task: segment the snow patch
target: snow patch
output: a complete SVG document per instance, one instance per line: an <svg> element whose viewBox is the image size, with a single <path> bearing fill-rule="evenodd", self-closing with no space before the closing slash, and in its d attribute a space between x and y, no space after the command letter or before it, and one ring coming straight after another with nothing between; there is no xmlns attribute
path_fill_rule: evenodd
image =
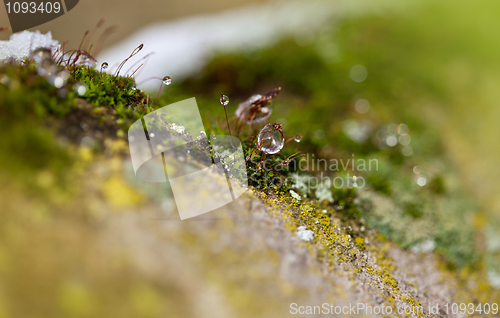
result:
<svg viewBox="0 0 500 318"><path fill-rule="evenodd" d="M48 48L57 49L61 46L58 41L52 39L52 35L50 31L46 34L42 34L38 31L31 32L29 31L23 31L23 32L12 34L9 41L0 41L0 61L11 59L18 61L21 61L24 57L29 55L33 51L40 48Z"/></svg>
<svg viewBox="0 0 500 318"><path fill-rule="evenodd" d="M301 240L306 241L311 241L314 237L314 232L306 229L306 226L299 226L298 229L297 235Z"/></svg>

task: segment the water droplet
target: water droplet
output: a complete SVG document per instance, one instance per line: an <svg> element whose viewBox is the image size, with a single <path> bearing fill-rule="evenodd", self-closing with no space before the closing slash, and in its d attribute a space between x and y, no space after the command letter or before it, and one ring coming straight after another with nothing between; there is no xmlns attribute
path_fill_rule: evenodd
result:
<svg viewBox="0 0 500 318"><path fill-rule="evenodd" d="M93 138L89 136L85 136L87 137L82 138L80 144L83 147L90 148L90 149L94 148L95 144L95 142Z"/></svg>
<svg viewBox="0 0 500 318"><path fill-rule="evenodd" d="M69 79L70 75L70 72L67 70L61 70L63 71L59 72L57 76L62 78L65 82Z"/></svg>
<svg viewBox="0 0 500 318"><path fill-rule="evenodd" d="M257 137L257 147L262 151L268 154L274 154L279 152L283 148L284 142L284 138L282 130L281 125L274 123L266 124L259 133Z"/></svg>
<svg viewBox="0 0 500 318"><path fill-rule="evenodd" d="M404 156L411 156L413 153L413 148L410 146L407 146L403 147L401 151Z"/></svg>
<svg viewBox="0 0 500 318"><path fill-rule="evenodd" d="M420 186L424 186L426 184L426 180L427 181L425 176L420 176L417 180L417 184Z"/></svg>
<svg viewBox="0 0 500 318"><path fill-rule="evenodd" d="M295 135L294 139L298 144L302 139L303 137L300 135Z"/></svg>
<svg viewBox="0 0 500 318"><path fill-rule="evenodd" d="M40 62L37 68L37 72L40 76L45 77L53 76L58 70L58 66L50 60L46 60L44 61Z"/></svg>
<svg viewBox="0 0 500 318"><path fill-rule="evenodd" d="M85 95L87 90L87 89L86 85L81 83L76 83L73 88L76 93L81 96Z"/></svg>
<svg viewBox="0 0 500 318"><path fill-rule="evenodd" d="M235 114L238 118L246 124L250 124L251 121L254 124L259 123L267 119L272 113L272 109L267 107L263 107L255 106L254 102L255 103L259 101L264 99L264 96L259 94L255 94L245 101L239 104Z"/></svg>
<svg viewBox="0 0 500 318"><path fill-rule="evenodd" d="M358 143L363 143L369 138L371 131L371 127L370 122L364 120L358 121L349 119L343 122L343 132L352 140ZM322 133L323 137L324 137L324 132Z"/></svg>
<svg viewBox="0 0 500 318"><path fill-rule="evenodd" d="M101 65L101 69L107 69L109 66L110 65L106 62L103 62Z"/></svg>
<svg viewBox="0 0 500 318"><path fill-rule="evenodd" d="M83 57L82 58L80 64L81 65L89 67L95 67L97 62L89 57L85 56Z"/></svg>
<svg viewBox="0 0 500 318"><path fill-rule="evenodd" d="M350 76L353 81L358 82L363 82L367 77L368 73L366 69L363 65L355 65L351 68L350 72Z"/></svg>
<svg viewBox="0 0 500 318"><path fill-rule="evenodd" d="M413 171L415 174L420 174L421 172L421 170L419 166L414 166Z"/></svg>
<svg viewBox="0 0 500 318"><path fill-rule="evenodd" d="M172 78L169 76L165 76L163 79L163 84L168 85L170 85L172 82Z"/></svg>
<svg viewBox="0 0 500 318"><path fill-rule="evenodd" d="M398 133L401 135L407 135L409 132L409 128L406 124L402 123L398 126Z"/></svg>
<svg viewBox="0 0 500 318"><path fill-rule="evenodd" d="M52 54L50 49L46 48L39 48L30 54L30 58L34 60L37 64L39 64L45 61L51 61L52 59Z"/></svg>
<svg viewBox="0 0 500 318"><path fill-rule="evenodd" d="M386 142L388 146L392 147L396 145L397 143L398 142L396 137L391 135L387 137Z"/></svg>
<svg viewBox="0 0 500 318"><path fill-rule="evenodd" d="M0 84L5 85L3 86L9 87L10 83L10 77L5 74L0 74Z"/></svg>
<svg viewBox="0 0 500 318"><path fill-rule="evenodd" d="M411 137L409 135L405 134L406 135L400 135L398 139L399 139L399 143L404 146L408 146L411 142Z"/></svg>
<svg viewBox="0 0 500 318"><path fill-rule="evenodd" d="M226 106L229 104L229 100L228 96L224 95L221 93L220 101L221 105Z"/></svg>
<svg viewBox="0 0 500 318"><path fill-rule="evenodd" d="M48 81L51 85L59 89L60 88L65 84L65 80L62 77L58 76L53 76L49 78Z"/></svg>
<svg viewBox="0 0 500 318"><path fill-rule="evenodd" d="M358 113L363 114L367 113L369 111L370 107L370 105L368 101L364 99L359 99L355 104L355 108Z"/></svg>
<svg viewBox="0 0 500 318"><path fill-rule="evenodd" d="M90 127L86 122L82 121L80 124L80 127L85 131L87 131Z"/></svg>
<svg viewBox="0 0 500 318"><path fill-rule="evenodd" d="M211 135L211 138L215 140L216 139L216 135Z"/></svg>
<svg viewBox="0 0 500 318"><path fill-rule="evenodd" d="M154 138L155 136L155 134L154 133L150 133L149 136L150 138Z"/></svg>

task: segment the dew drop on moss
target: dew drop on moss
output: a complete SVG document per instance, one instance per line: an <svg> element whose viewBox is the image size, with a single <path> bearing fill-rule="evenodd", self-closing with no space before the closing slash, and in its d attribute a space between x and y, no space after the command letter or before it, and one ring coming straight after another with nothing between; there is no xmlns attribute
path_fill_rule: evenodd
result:
<svg viewBox="0 0 500 318"><path fill-rule="evenodd" d="M229 104L229 100L228 96L221 94L220 101L221 105L226 106Z"/></svg>
<svg viewBox="0 0 500 318"><path fill-rule="evenodd" d="M34 60L37 64L39 64L45 61L51 61L52 59L52 57L51 50L47 48L40 48L31 53L30 58Z"/></svg>
<svg viewBox="0 0 500 318"><path fill-rule="evenodd" d="M39 64L37 68L37 72L40 76L45 77L49 77L53 75L57 72L58 68L58 66L50 60L45 60L40 63Z"/></svg>
<svg viewBox="0 0 500 318"><path fill-rule="evenodd" d="M172 82L172 78L169 76L165 76L163 79L163 84L168 85L170 85Z"/></svg>
<svg viewBox="0 0 500 318"><path fill-rule="evenodd" d="M95 61L88 57L84 56L82 59L80 64L83 66L91 67L95 67L96 65L96 61Z"/></svg>
<svg viewBox="0 0 500 318"><path fill-rule="evenodd" d="M76 93L81 96L85 95L87 89L86 85L79 83L77 84L75 84L73 88Z"/></svg>
<svg viewBox="0 0 500 318"><path fill-rule="evenodd" d="M275 154L279 152L283 148L284 142L284 137L282 131L281 126L276 123L270 123L263 127L263 128L259 133L257 137L257 147L262 151L268 154Z"/></svg>

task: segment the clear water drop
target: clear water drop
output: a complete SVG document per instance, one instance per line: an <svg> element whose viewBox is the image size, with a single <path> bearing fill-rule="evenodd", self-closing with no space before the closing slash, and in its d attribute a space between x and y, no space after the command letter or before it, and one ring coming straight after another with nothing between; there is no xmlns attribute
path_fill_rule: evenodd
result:
<svg viewBox="0 0 500 318"><path fill-rule="evenodd" d="M47 80L51 85L59 89L66 85L67 81L70 76L70 75L69 71L65 70L64 70L60 72L55 76L50 76Z"/></svg>
<svg viewBox="0 0 500 318"><path fill-rule="evenodd" d="M398 142L397 138L394 136L391 135L386 138L386 144L391 147L394 147Z"/></svg>
<svg viewBox="0 0 500 318"><path fill-rule="evenodd" d="M169 76L165 76L163 79L163 84L168 85L170 85L172 82L172 78Z"/></svg>
<svg viewBox="0 0 500 318"><path fill-rule="evenodd" d="M65 80L61 77L59 76L55 76L57 77L52 77L49 79L49 83L53 86L59 89L60 88L65 84Z"/></svg>
<svg viewBox="0 0 500 318"><path fill-rule="evenodd" d="M398 139L400 144L404 146L408 146L411 142L411 138L410 135L406 134L404 135L400 135Z"/></svg>
<svg viewBox="0 0 500 318"><path fill-rule="evenodd" d="M11 82L10 77L5 74L0 74L0 84L5 85L3 86L9 87L10 83Z"/></svg>
<svg viewBox="0 0 500 318"><path fill-rule="evenodd" d="M89 124L85 123L87 122L82 121L80 124L80 126L84 131L88 131L90 127Z"/></svg>
<svg viewBox="0 0 500 318"><path fill-rule="evenodd" d="M55 75L58 70L58 66L50 60L45 60L41 62L40 62L37 68L37 72L40 76L45 77L49 77Z"/></svg>
<svg viewBox="0 0 500 318"><path fill-rule="evenodd" d="M39 48L30 54L30 58L34 60L37 64L39 64L45 61L51 61L52 59L52 54L50 49L46 48Z"/></svg>
<svg viewBox="0 0 500 318"><path fill-rule="evenodd" d="M404 156L411 156L413 153L413 148L410 146L407 146L403 147L401 151Z"/></svg>
<svg viewBox="0 0 500 318"><path fill-rule="evenodd" d="M95 67L96 65L96 61L86 56L84 56L81 60L80 66L81 65L89 67Z"/></svg>
<svg viewBox="0 0 500 318"><path fill-rule="evenodd" d="M295 135L294 139L298 144L302 139L303 137L300 135Z"/></svg>
<svg viewBox="0 0 500 318"><path fill-rule="evenodd" d="M229 100L228 96L221 94L220 101L221 105L226 106L229 104Z"/></svg>
<svg viewBox="0 0 500 318"><path fill-rule="evenodd" d="M409 132L409 128L406 124L402 123L398 126L398 133L401 135L407 135Z"/></svg>
<svg viewBox="0 0 500 318"><path fill-rule="evenodd" d="M265 97L259 94L254 94L244 102L240 103L235 113L238 118L246 124L250 124L250 122L255 123L253 124L259 123L267 119L272 113L272 109L267 107L259 107L255 104L265 99Z"/></svg>
<svg viewBox="0 0 500 318"><path fill-rule="evenodd" d="M101 69L107 69L109 66L110 65L106 62L103 62L101 65Z"/></svg>
<svg viewBox="0 0 500 318"><path fill-rule="evenodd" d="M216 139L216 135L211 135L211 138L215 140Z"/></svg>
<svg viewBox="0 0 500 318"><path fill-rule="evenodd" d="M350 76L353 81L358 82L363 82L367 77L368 73L366 69L363 65L355 65L351 68L350 72Z"/></svg>
<svg viewBox="0 0 500 318"><path fill-rule="evenodd" d="M87 89L86 85L81 83L76 83L73 88L76 93L81 96L85 95L87 90Z"/></svg>
<svg viewBox="0 0 500 318"><path fill-rule="evenodd" d="M62 70L62 71L58 73L58 76L62 78L66 82L69 78L71 74L70 73L68 70Z"/></svg>
<svg viewBox="0 0 500 318"><path fill-rule="evenodd" d="M417 178L417 184L420 186L425 186L427 182L427 180L425 176L421 176Z"/></svg>
<svg viewBox="0 0 500 318"><path fill-rule="evenodd" d="M85 148L89 148L90 149L94 148L95 144L95 142L93 138L89 136L85 136L87 137L83 137L80 142L81 147Z"/></svg>
<svg viewBox="0 0 500 318"><path fill-rule="evenodd" d="M363 114L367 113L369 111L370 107L370 105L368 101L364 99L359 99L355 104L355 108L358 113Z"/></svg>
<svg viewBox="0 0 500 318"><path fill-rule="evenodd" d="M258 149L268 154L275 154L279 152L283 148L284 142L284 138L282 130L280 125L276 123L271 123L266 125L265 125L259 133L257 137L257 145Z"/></svg>

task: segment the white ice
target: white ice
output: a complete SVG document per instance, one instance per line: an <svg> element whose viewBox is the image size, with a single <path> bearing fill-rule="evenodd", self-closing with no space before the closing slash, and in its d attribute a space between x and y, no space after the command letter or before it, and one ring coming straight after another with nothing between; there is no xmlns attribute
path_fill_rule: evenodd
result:
<svg viewBox="0 0 500 318"><path fill-rule="evenodd" d="M23 57L28 56L30 52L35 50L39 48L59 48L59 42L52 39L52 35L50 31L46 34L42 34L38 31L31 32L29 31L22 31L24 32L15 33L11 35L9 41L0 41L0 61L9 59L11 58L15 60L20 61Z"/></svg>

